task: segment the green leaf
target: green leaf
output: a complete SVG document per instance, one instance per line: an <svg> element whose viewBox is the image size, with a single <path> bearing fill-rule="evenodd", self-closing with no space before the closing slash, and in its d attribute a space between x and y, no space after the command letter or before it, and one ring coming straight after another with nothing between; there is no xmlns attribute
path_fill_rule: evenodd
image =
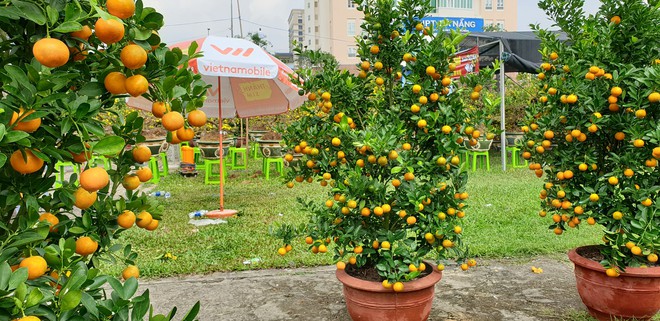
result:
<svg viewBox="0 0 660 321"><path fill-rule="evenodd" d="M107 280L110 285L116 294L121 298L125 300L130 299L124 297L124 292L123 287L120 281L114 278L108 278Z"/></svg>
<svg viewBox="0 0 660 321"><path fill-rule="evenodd" d="M23 245L43 240L46 238L44 236L38 233L34 232L26 232L21 234L20 235L20 236L14 239L14 241L8 244L7 247L19 247Z"/></svg>
<svg viewBox="0 0 660 321"><path fill-rule="evenodd" d="M155 315L148 320L150 321L169 321L169 319L165 316L161 314L157 314L159 315Z"/></svg>
<svg viewBox="0 0 660 321"><path fill-rule="evenodd" d="M82 13L82 12L81 8L77 2L70 2L66 4L65 11L65 21L69 21L76 20L79 18Z"/></svg>
<svg viewBox="0 0 660 321"><path fill-rule="evenodd" d="M21 283L19 283L16 287L15 294L15 296L22 304L27 294L27 285L23 282Z"/></svg>
<svg viewBox="0 0 660 321"><path fill-rule="evenodd" d="M149 298L149 289L147 289L142 295L133 300L133 312L131 315L131 320L142 320L149 310L150 303ZM128 279L131 280L133 279Z"/></svg>
<svg viewBox="0 0 660 321"><path fill-rule="evenodd" d="M69 232L73 234L83 234L87 231L83 228L78 226L74 226L69 229Z"/></svg>
<svg viewBox="0 0 660 321"><path fill-rule="evenodd" d="M99 17L105 20L111 20L109 19L116 20L117 20L121 22L121 20L120 20L116 17L103 10L101 7L95 6L95 10L96 10Z"/></svg>
<svg viewBox="0 0 660 321"><path fill-rule="evenodd" d="M83 305L88 312L89 313L97 317L98 319L99 313L98 309L96 306L96 301L92 296L85 292L83 292L82 295L81 301ZM139 319L134 319L137 320L141 320Z"/></svg>
<svg viewBox="0 0 660 321"><path fill-rule="evenodd" d="M6 290L9 283L9 280L12 274L11 268L7 262L3 262L0 266L0 290Z"/></svg>
<svg viewBox="0 0 660 321"><path fill-rule="evenodd" d="M5 136L4 137L4 142L8 144L10 143L14 143L22 139L29 137L29 134L25 132L21 131L12 130L8 132L7 132Z"/></svg>
<svg viewBox="0 0 660 321"><path fill-rule="evenodd" d="M125 145L125 141L122 137L116 136L107 136L101 140L93 146L93 152L97 153L101 155L106 155L110 156L119 154L123 150Z"/></svg>
<svg viewBox="0 0 660 321"><path fill-rule="evenodd" d="M59 15L58 11L50 6L51 5L47 5L46 8L47 17L49 21L49 25L53 25L57 22Z"/></svg>
<svg viewBox="0 0 660 321"><path fill-rule="evenodd" d="M23 70L17 66L13 65L5 65L4 68L12 79L17 81L17 82L21 84L25 84L30 83L27 76Z"/></svg>
<svg viewBox="0 0 660 321"><path fill-rule="evenodd" d="M28 295L25 305L26 308L28 308L38 304L44 297L44 296L40 289L38 288L34 288Z"/></svg>
<svg viewBox="0 0 660 321"><path fill-rule="evenodd" d="M145 16L143 20L144 24L145 27L156 30L160 29L163 25L163 15L157 12L152 12Z"/></svg>
<svg viewBox="0 0 660 321"><path fill-rule="evenodd" d="M152 35L152 29L137 28L133 28L132 30L134 33L134 39L140 41L140 40L143 41L149 39Z"/></svg>
<svg viewBox="0 0 660 321"><path fill-rule="evenodd" d="M18 8L21 13L23 17L34 22L39 25L45 25L47 21L46 16L43 11L40 7L33 3L22 1L16 0L12 0L12 3Z"/></svg>
<svg viewBox="0 0 660 321"><path fill-rule="evenodd" d="M198 300L196 303L187 314L183 317L182 321L194 321L196 317L199 312L200 307L200 303Z"/></svg>
<svg viewBox="0 0 660 321"><path fill-rule="evenodd" d="M90 215L89 212L85 212L82 217L83 226L88 229L90 229L92 224L92 220Z"/></svg>
<svg viewBox="0 0 660 321"><path fill-rule="evenodd" d="M83 27L81 24L75 21L66 21L58 26L58 27L52 30L52 32L68 33L78 31L82 29Z"/></svg>
<svg viewBox="0 0 660 321"><path fill-rule="evenodd" d="M0 10L0 17L5 17L12 20L16 20L20 19L21 15L21 14L18 8L14 7L4 7L3 10Z"/></svg>
<svg viewBox="0 0 660 321"><path fill-rule="evenodd" d="M198 44L196 41L193 41L190 45L188 49L188 56L190 56L194 55L199 45Z"/></svg>
<svg viewBox="0 0 660 321"><path fill-rule="evenodd" d="M4 154L0 154L0 168L2 168L6 162L7 160L7 156Z"/></svg>
<svg viewBox="0 0 660 321"><path fill-rule="evenodd" d="M105 91L105 89L103 83L99 82L88 82L80 89L78 93L81 95L83 95L91 97L96 97L102 95Z"/></svg>
<svg viewBox="0 0 660 321"><path fill-rule="evenodd" d="M80 290L69 290L61 299L61 303L60 310L62 311L66 311L71 310L78 306L80 304L82 297L82 291Z"/></svg>
<svg viewBox="0 0 660 321"><path fill-rule="evenodd" d="M138 280L132 277L130 278L124 282L123 293L123 297L126 299L130 299L136 292L138 288Z"/></svg>
<svg viewBox="0 0 660 321"><path fill-rule="evenodd" d="M7 289L10 290L16 289L20 284L22 284L27 281L28 277L28 269L23 267L18 269L12 273L10 278L9 279L8 285Z"/></svg>

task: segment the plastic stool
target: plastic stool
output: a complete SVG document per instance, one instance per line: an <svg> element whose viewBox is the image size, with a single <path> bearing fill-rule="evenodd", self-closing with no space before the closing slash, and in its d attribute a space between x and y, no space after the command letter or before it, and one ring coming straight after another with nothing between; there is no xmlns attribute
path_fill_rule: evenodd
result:
<svg viewBox="0 0 660 321"><path fill-rule="evenodd" d="M160 154L159 152L162 169L159 173L161 177L167 177L169 174L169 168L168 163L167 156L166 152L161 152Z"/></svg>
<svg viewBox="0 0 660 321"><path fill-rule="evenodd" d="M110 160L107 158L103 156L92 156L92 157L89 161L90 167L95 167L100 163L102 164L105 169L111 169L111 167Z"/></svg>
<svg viewBox="0 0 660 321"><path fill-rule="evenodd" d="M160 182L160 173L157 158L155 157L151 157L149 161L149 168L152 172L152 177L148 182L152 183L157 184Z"/></svg>
<svg viewBox="0 0 660 321"><path fill-rule="evenodd" d="M490 151L470 151L469 153L471 154L472 158L472 172L476 171L477 165L478 160L479 162L479 167L483 168L482 163L482 161L485 162L487 172L488 171L490 171L489 152ZM480 161L479 158L483 158Z"/></svg>
<svg viewBox="0 0 660 321"><path fill-rule="evenodd" d="M279 157L275 158L268 157L264 157L263 160L263 166L262 170L265 175L266 180L269 180L270 176L270 167L272 163L276 163L276 169L280 174L281 177L285 176L284 175L283 166L284 168L284 163L283 158Z"/></svg>
<svg viewBox="0 0 660 321"><path fill-rule="evenodd" d="M204 162L201 156L201 151L199 147L193 147L193 149L194 161L196 165L203 165L204 163ZM203 168L203 166L199 166L202 168Z"/></svg>
<svg viewBox="0 0 660 321"><path fill-rule="evenodd" d="M220 179L220 173L214 174L213 171L213 166L217 164L220 169L220 159L204 159L205 180L205 184L220 184L221 180ZM223 183L226 178L227 174L227 165L225 162L223 173Z"/></svg>
<svg viewBox="0 0 660 321"><path fill-rule="evenodd" d="M55 188L61 187L63 184L65 180L65 168L68 167L72 167L73 172L77 174L81 173L80 172L79 164L75 164L71 162L62 162L58 161L53 168L57 171L55 184ZM77 180L75 184L78 184Z"/></svg>
<svg viewBox="0 0 660 321"><path fill-rule="evenodd" d="M259 149L259 144L256 142L251 142L250 145L250 153L252 158L254 159L263 158Z"/></svg>
<svg viewBox="0 0 660 321"><path fill-rule="evenodd" d="M247 169L247 149L242 147L230 147L229 152L229 158L231 161L231 165L232 169ZM242 160L239 165L238 158L239 160L239 158L239 154Z"/></svg>
<svg viewBox="0 0 660 321"><path fill-rule="evenodd" d="M523 163L520 163L520 159L523 157L520 157L520 149L517 147L509 146L511 147L506 147L507 152L510 152L511 154L512 167L515 168L520 168L527 167L528 165L528 161L526 160L525 159Z"/></svg>

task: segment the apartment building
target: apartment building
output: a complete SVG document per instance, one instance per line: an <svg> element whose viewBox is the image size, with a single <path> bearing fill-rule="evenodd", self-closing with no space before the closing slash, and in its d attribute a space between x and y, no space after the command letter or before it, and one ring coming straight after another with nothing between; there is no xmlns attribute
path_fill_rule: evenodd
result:
<svg viewBox="0 0 660 321"><path fill-rule="evenodd" d="M356 4L351 0L305 0L303 11L303 38L302 45L315 50L319 49L332 53L343 67L351 67L359 62L355 40L355 36L361 34L362 13L356 9ZM495 25L504 30L515 31L517 27L518 9L518 0L429 0L434 8L433 12L423 19L423 23L428 25L446 19L450 21L450 28L462 29L475 32L482 31L485 26ZM291 15L289 21L291 27Z"/></svg>
<svg viewBox="0 0 660 321"><path fill-rule="evenodd" d="M293 52L294 42L303 43L304 39L304 9L292 9L288 18L289 34L289 52Z"/></svg>

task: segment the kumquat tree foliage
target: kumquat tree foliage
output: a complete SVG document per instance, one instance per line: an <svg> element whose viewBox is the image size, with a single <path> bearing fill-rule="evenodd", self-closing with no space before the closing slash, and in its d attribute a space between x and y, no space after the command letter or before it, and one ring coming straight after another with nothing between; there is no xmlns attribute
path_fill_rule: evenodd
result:
<svg viewBox="0 0 660 321"><path fill-rule="evenodd" d="M433 254L434 259L458 258L464 271L476 265L460 237L463 230L461 221L466 215L468 194L466 190L467 174L462 168L462 158L468 146L474 146L485 133L479 131L466 106L466 100L479 100L482 87L492 82L493 69L465 77L458 82L449 78L456 66L449 61L465 35L457 31L443 32L443 25L424 27L420 20L431 9L427 0L401 0L395 5L392 0L356 0L358 10L364 11L363 36L357 38L360 60L358 75L338 70L336 63L319 53L306 54L312 66L323 65L322 70L298 70L302 94L307 94L308 102L302 107L308 114L284 129L283 138L292 151L284 157L291 165L286 184L291 187L304 182L317 182L328 187L328 198L323 205L300 200L311 215L310 223L299 228L287 224L274 231L286 244L277 251L284 256L291 247L291 238L303 234L313 253L329 252L330 243L334 243L334 255L338 269L367 267L376 268L386 288L401 291L405 281L417 278L427 267L423 260Z"/></svg>
<svg viewBox="0 0 660 321"><path fill-rule="evenodd" d="M540 193L543 208L539 215L553 218L551 227L557 235L585 223L602 225L604 232L603 243L600 247L604 258L602 262L608 275L615 277L627 267L656 265L660 248L660 208L658 201L660 174L657 167L660 155L660 41L657 36L657 27L660 22L660 1L603 1L599 13L586 17L581 9L583 0L545 0L538 3L568 36L568 42L557 41L556 34L536 28L542 40L542 54L545 59L538 77L541 81L536 103L529 107L522 129L526 132L523 157L531 160L530 168L546 181Z"/></svg>
<svg viewBox="0 0 660 321"><path fill-rule="evenodd" d="M161 42L157 32L163 25L163 16L151 8L145 8L140 0L71 0L27 1L3 1L0 13L0 191L0 320L36 321L41 320L170 320L176 312L175 308L167 315L153 315L148 290L137 296L139 270L136 266L137 255L130 245L117 244L115 240L125 231L136 226L150 231L158 228L162 207L139 192L139 185L151 179L152 173L145 163L150 161L151 151L141 145L143 120L135 111L126 115L116 112L113 107L117 99L142 95L155 101L155 111L164 111L163 125L171 131L181 128L187 131L198 118L186 125L182 115L202 104L206 85L186 68L195 46L186 54L177 49L169 50ZM100 273L99 264L104 261L127 266L120 277ZM99 113L115 113L117 119L110 128L104 128ZM58 163L81 168L65 179L56 178L64 169ZM183 319L193 321L199 308L197 304Z"/></svg>

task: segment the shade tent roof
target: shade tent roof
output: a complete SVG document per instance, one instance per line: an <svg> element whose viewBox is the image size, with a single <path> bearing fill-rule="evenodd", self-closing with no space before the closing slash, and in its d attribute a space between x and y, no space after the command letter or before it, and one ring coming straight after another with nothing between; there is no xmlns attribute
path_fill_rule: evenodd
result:
<svg viewBox="0 0 660 321"><path fill-rule="evenodd" d="M505 63L505 68L506 72L520 72L537 73L541 62L542 62L542 57L539 51L541 42L534 32L530 31L524 31L520 32L474 32L469 34L461 44L461 48L470 48L475 46L479 46L480 61L480 66L488 66L492 64L495 59L499 59L499 40L504 44L504 52L508 54L508 58ZM565 33L558 33L558 40L567 40Z"/></svg>

